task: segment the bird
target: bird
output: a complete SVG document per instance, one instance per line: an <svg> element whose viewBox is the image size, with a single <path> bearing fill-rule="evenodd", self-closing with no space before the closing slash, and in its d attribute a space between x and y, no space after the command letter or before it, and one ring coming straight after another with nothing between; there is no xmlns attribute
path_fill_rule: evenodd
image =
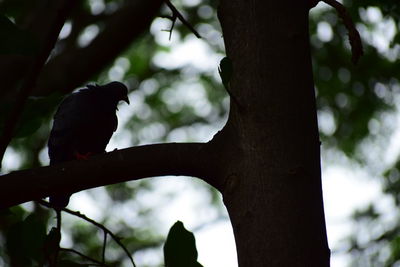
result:
<svg viewBox="0 0 400 267"><path fill-rule="evenodd" d="M55 165L64 162L79 159L87 159L90 155L105 153L105 149L113 133L117 129L118 123L118 119L116 115L117 106L120 101L125 101L129 106L128 89L122 82L113 81L104 85L90 84L83 88L67 96L60 104L54 116L53 124L48 141L48 152L50 160L50 165ZM67 192L60 194L51 195L49 200L51 205L57 209L65 208L69 204L70 193Z"/></svg>

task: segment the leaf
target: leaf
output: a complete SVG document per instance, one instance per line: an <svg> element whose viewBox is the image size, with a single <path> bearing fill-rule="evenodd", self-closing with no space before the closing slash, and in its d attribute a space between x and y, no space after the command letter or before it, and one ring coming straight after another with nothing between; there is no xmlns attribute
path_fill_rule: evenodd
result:
<svg viewBox="0 0 400 267"><path fill-rule="evenodd" d="M23 242L25 243L27 254L30 258L34 259L38 262L41 262L43 259L43 252L42 250L46 236L46 226L40 219L37 215L31 214L24 220L23 231Z"/></svg>
<svg viewBox="0 0 400 267"><path fill-rule="evenodd" d="M34 214L30 214L24 221L20 221L14 224L10 229L7 234L6 241L6 245L9 255L11 262L17 266L31 266L34 262L38 263L43 262L44 256L42 249L46 235L46 225L41 221L39 217Z"/></svg>
<svg viewBox="0 0 400 267"><path fill-rule="evenodd" d="M224 57L220 62L220 64L218 70L223 84L225 88L229 91L230 85L230 81L233 74L233 66L232 62L228 57Z"/></svg>
<svg viewBox="0 0 400 267"><path fill-rule="evenodd" d="M23 30L19 29L13 22L4 15L0 15L0 54L9 54L30 55L34 55L38 50L38 43L30 32Z"/></svg>
<svg viewBox="0 0 400 267"><path fill-rule="evenodd" d="M47 259L54 258L55 258L59 249L59 245L61 238L61 234L59 230L55 227L53 227L50 231L48 235L46 237L44 244L44 252Z"/></svg>
<svg viewBox="0 0 400 267"><path fill-rule="evenodd" d="M168 234L166 242L164 246L164 259L166 267L201 267L202 265L197 262L198 255L195 242L195 238L192 232L185 229L183 224L181 221L177 221L171 228Z"/></svg>
<svg viewBox="0 0 400 267"><path fill-rule="evenodd" d="M2 223L5 223L5 225L12 225L16 223L17 222L22 221L25 216L26 218L26 210L25 210L20 206L15 206L10 208L2 210L0 213L0 220L1 224L0 225L3 226Z"/></svg>

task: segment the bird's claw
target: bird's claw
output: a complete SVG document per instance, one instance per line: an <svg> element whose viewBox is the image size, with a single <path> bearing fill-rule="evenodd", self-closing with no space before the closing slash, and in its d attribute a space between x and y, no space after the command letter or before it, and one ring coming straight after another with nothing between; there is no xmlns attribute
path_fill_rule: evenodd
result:
<svg viewBox="0 0 400 267"><path fill-rule="evenodd" d="M79 160L88 160L89 158L92 154L91 152L88 152L84 154L82 154L78 152L76 152L75 155L76 159Z"/></svg>

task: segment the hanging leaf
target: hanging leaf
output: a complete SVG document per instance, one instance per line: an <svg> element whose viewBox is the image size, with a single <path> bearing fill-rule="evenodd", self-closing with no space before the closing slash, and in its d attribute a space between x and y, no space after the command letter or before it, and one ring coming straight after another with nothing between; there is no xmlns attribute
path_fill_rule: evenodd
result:
<svg viewBox="0 0 400 267"><path fill-rule="evenodd" d="M198 255L195 242L195 238L192 232L186 230L182 222L178 220L171 228L168 234L166 242L164 246L164 259L166 267L203 267L197 260Z"/></svg>
<svg viewBox="0 0 400 267"><path fill-rule="evenodd" d="M229 91L230 85L230 81L233 74L233 66L232 62L228 57L224 57L220 62L220 64L218 70L223 84L227 91Z"/></svg>
<svg viewBox="0 0 400 267"><path fill-rule="evenodd" d="M53 227L50 231L48 235L46 237L44 245L44 249L45 257L50 261L54 261L54 259L56 259L57 254L59 250L59 245L61 238L61 234L59 230L55 227Z"/></svg>

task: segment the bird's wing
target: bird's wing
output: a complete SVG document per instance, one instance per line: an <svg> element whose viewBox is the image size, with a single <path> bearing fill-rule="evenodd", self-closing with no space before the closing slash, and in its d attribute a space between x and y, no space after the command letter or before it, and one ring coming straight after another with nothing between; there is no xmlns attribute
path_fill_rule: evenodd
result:
<svg viewBox="0 0 400 267"><path fill-rule="evenodd" d="M86 122L90 121L91 114L86 111L87 107L84 103L87 97L86 95L79 92L70 95L65 98L60 105L54 117L53 125L48 143L50 160L54 163L74 159L74 142L77 138L77 132Z"/></svg>
<svg viewBox="0 0 400 267"><path fill-rule="evenodd" d="M85 95L79 95L78 93L74 93L65 98L60 105L54 117L52 132L57 133L57 135L67 135L76 130L83 124L90 119L90 115L86 112L87 107L82 103L84 99L82 99Z"/></svg>

